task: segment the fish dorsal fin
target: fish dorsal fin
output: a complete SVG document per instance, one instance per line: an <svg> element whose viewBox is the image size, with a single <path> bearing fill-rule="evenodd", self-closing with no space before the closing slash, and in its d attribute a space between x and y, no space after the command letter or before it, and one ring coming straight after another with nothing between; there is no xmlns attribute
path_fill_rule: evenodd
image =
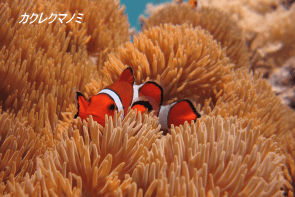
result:
<svg viewBox="0 0 295 197"><path fill-rule="evenodd" d="M194 8L197 7L197 0L189 0L188 3L191 4Z"/></svg>
<svg viewBox="0 0 295 197"><path fill-rule="evenodd" d="M133 85L135 80L133 75L133 71L131 67L129 67L125 69L121 74L118 80L119 81L123 81L129 83Z"/></svg>
<svg viewBox="0 0 295 197"><path fill-rule="evenodd" d="M154 82L150 81L148 81L139 88L139 96L144 96L148 98L153 98L157 103L160 107L162 105L163 97L163 90L161 86Z"/></svg>

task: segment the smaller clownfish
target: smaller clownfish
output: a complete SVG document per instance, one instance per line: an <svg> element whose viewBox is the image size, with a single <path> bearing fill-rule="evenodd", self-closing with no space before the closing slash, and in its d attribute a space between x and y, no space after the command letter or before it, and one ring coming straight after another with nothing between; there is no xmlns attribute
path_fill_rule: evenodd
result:
<svg viewBox="0 0 295 197"><path fill-rule="evenodd" d="M158 116L159 110L163 100L163 90L161 86L160 86L156 83L152 81L148 81L143 84L139 85L134 85L133 88L134 92L133 99L131 106L132 109L136 109L141 112L149 111L154 110L155 115Z"/></svg>
<svg viewBox="0 0 295 197"><path fill-rule="evenodd" d="M172 124L175 126L179 126L180 124L184 124L185 120L189 122L193 120L194 121L201 116L196 110L191 101L186 99L181 101L175 102L171 104L162 106L163 96L163 91L162 87L157 84L157 83L149 81L141 85L134 85L134 92L138 92L139 96L137 99L133 99L131 106L132 109L136 109L141 112L144 112L154 110L156 115L159 117L159 123L161 124L161 128L166 130L170 128Z"/></svg>
<svg viewBox="0 0 295 197"><path fill-rule="evenodd" d="M172 104L160 106L156 115L159 117L159 122L161 125L161 129L166 130L170 128L171 128L172 123L174 126L178 126L182 124L186 121L190 122L191 121L196 121L196 119L201 117L202 116L198 113L190 100L185 99L180 101L172 103ZM147 101L143 100L139 100L132 104L132 109L137 109L137 110L142 112L154 110L153 106Z"/></svg>
<svg viewBox="0 0 295 197"><path fill-rule="evenodd" d="M189 0L188 3L189 4L193 6L195 9L197 6L197 0Z"/></svg>
<svg viewBox="0 0 295 197"><path fill-rule="evenodd" d="M191 122L192 121L196 121L196 119L201 117L201 116L196 110L194 106L190 100L184 99L185 100L178 101L168 105L162 106L161 107L159 113L159 122L161 125L161 129L169 129L173 123L174 126L180 126L178 125L184 124L185 121Z"/></svg>

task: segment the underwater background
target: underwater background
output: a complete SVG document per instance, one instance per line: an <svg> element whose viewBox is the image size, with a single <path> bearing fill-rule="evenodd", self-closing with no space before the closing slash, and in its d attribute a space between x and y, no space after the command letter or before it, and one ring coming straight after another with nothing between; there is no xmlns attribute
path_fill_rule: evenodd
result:
<svg viewBox="0 0 295 197"><path fill-rule="evenodd" d="M135 28L136 31L139 31L141 28L141 26L139 18L140 15L145 15L146 5L149 4L156 4L167 3L170 1L168 0L148 0L136 1L124 0L120 2L126 7L126 14L128 15L128 19L131 28Z"/></svg>
<svg viewBox="0 0 295 197"><path fill-rule="evenodd" d="M182 0L166 1L140 1L136 2L112 0L31 0L0 0L0 196L240 196L289 196L295 196L294 180L295 176L295 39L295 3L291 0L197 0L195 5ZM190 99L202 117L164 132L153 113L138 113L130 108L123 121L117 113L113 116L106 116L105 125L98 124L91 116L85 121L74 117L77 112L74 96L75 89L80 91L88 99L107 86L115 82L126 67L133 68L136 85L151 80L156 82L164 89L163 104L169 104L182 99Z"/></svg>

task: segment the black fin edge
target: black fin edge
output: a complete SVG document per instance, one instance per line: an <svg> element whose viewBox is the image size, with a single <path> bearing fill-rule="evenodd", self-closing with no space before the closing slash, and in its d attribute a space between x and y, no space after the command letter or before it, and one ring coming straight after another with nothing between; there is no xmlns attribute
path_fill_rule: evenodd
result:
<svg viewBox="0 0 295 197"><path fill-rule="evenodd" d="M178 103L184 101L185 101L189 104L196 116L197 118L193 121L196 121L196 119L201 117L201 115L196 111L195 107L191 101L187 99L185 99L175 102ZM170 129L171 128L171 124L168 124L168 128ZM171 109L173 106L169 109L168 114L169 114ZM167 115L167 117L167 124L169 120L168 117Z"/></svg>
<svg viewBox="0 0 295 197"><path fill-rule="evenodd" d="M185 99L181 101L186 101L190 106L195 114L196 114L197 118L200 118L202 116L196 111L195 107L191 101L187 99Z"/></svg>
<svg viewBox="0 0 295 197"><path fill-rule="evenodd" d="M156 85L161 91L161 101L159 106L161 106L163 102L163 88L157 83L153 81L146 81L148 82L144 82L146 83L144 84L149 83ZM142 87L142 85L139 89L139 92L140 90Z"/></svg>
<svg viewBox="0 0 295 197"><path fill-rule="evenodd" d="M85 96L80 92L76 90L74 90L74 93L75 101L77 105L77 110L78 110L76 115L74 116L75 120L79 115L79 110L80 106L78 100L79 96L83 96L85 100L86 100Z"/></svg>

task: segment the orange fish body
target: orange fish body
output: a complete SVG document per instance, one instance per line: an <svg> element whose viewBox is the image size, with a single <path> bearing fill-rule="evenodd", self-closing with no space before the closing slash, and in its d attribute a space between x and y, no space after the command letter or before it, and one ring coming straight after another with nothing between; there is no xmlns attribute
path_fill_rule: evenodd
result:
<svg viewBox="0 0 295 197"><path fill-rule="evenodd" d="M142 112L154 110L155 111L155 115L158 115L159 109L162 104L163 98L163 88L156 83L151 81L148 81L143 84L139 85L134 85L133 87L134 91L133 99L131 107L133 109L137 108L137 110Z"/></svg>
<svg viewBox="0 0 295 197"><path fill-rule="evenodd" d="M188 3L189 4L193 6L194 8L197 7L197 0L189 0Z"/></svg>
<svg viewBox="0 0 295 197"><path fill-rule="evenodd" d="M194 106L193 105L190 100L185 99L165 106L161 106L159 114L159 123L161 124L161 128L164 129L168 129L173 124L174 126L178 126L182 124L186 121L191 122L191 121L195 121L196 119L201 117L201 115L196 111Z"/></svg>
<svg viewBox="0 0 295 197"><path fill-rule="evenodd" d="M169 105L162 106L163 96L163 90L161 86L154 82L147 82L141 85L134 85L134 97L137 97L137 99L133 99L132 105L132 109L136 109L141 112L144 112L153 110L155 111L155 115L159 116L159 121L162 129L169 129L171 125L178 126L186 121L191 122L192 120L194 121L201 116L195 109L193 105L188 99L176 102Z"/></svg>
<svg viewBox="0 0 295 197"><path fill-rule="evenodd" d="M113 117L115 110L122 111L121 116L122 120L127 111L127 109L131 104L133 96L133 88L134 80L133 73L131 68L126 68L122 73L118 81L110 85L102 90L96 95L92 96L89 101L86 100L82 93L78 92L75 93L75 97L77 105L78 111L74 118L80 117L83 120L87 118L90 115L92 115L94 120L98 122L99 124L104 125L105 121L105 114Z"/></svg>
<svg viewBox="0 0 295 197"><path fill-rule="evenodd" d="M160 106L160 108L158 112L159 122L161 125L161 129L165 130L171 128L171 125L178 126L182 124L186 121L191 122L191 121L195 121L196 119L201 117L201 115L196 111L194 106L193 105L189 100L185 99L168 105ZM152 106L148 110L146 106L151 106L145 103L140 103L145 101L138 101L133 105L132 109L136 109L135 108L139 111L144 112L153 110Z"/></svg>

